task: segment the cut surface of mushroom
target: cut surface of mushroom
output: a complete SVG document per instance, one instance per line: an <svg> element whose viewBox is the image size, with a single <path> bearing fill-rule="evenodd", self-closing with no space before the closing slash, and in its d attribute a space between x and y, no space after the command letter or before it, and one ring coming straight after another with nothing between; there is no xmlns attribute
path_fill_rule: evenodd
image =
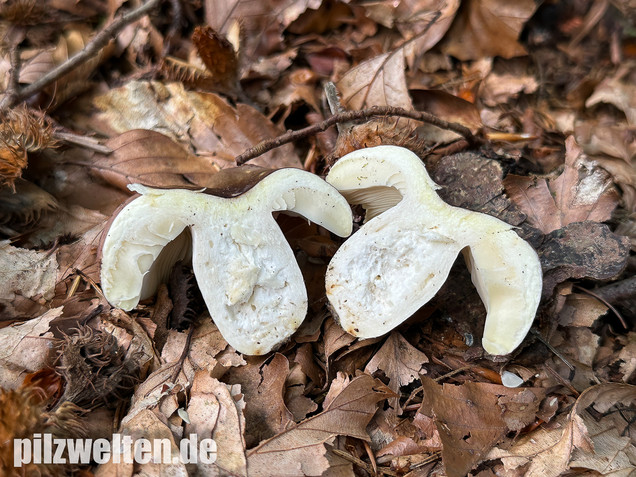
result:
<svg viewBox="0 0 636 477"><path fill-rule="evenodd" d="M510 225L494 217L448 205L434 192L438 187L431 179L419 157L407 149L395 146L378 146L371 148L358 150L344 156L334 165L326 179L352 203L362 204L367 212L364 225L340 247L330 262L326 276L327 296L339 322L346 331L360 338L371 338L385 334L403 322L434 296L445 281L458 254L463 252L474 284L487 310L482 346L488 353L499 355L511 353L525 337L534 319L541 295L542 275L539 259L533 248L513 231Z"/></svg>
<svg viewBox="0 0 636 477"><path fill-rule="evenodd" d="M349 236L352 226L351 211L346 201L333 187L311 173L295 169L280 169L265 176L250 189L235 197L218 197L199 191L154 189L138 185L129 187L141 195L125 206L113 220L102 246L101 282L104 293L110 303L125 310L133 309L141 299L151 296L177 260L191 256L194 274L211 316L227 342L240 352L257 355L266 353L287 339L303 321L307 310L307 296L303 278L293 252L272 215L276 211L289 211L307 218L341 236Z"/></svg>

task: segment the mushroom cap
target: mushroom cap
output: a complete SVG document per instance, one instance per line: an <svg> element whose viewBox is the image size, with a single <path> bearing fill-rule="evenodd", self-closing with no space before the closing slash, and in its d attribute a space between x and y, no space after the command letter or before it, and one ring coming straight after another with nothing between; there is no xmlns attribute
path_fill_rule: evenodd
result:
<svg viewBox="0 0 636 477"><path fill-rule="evenodd" d="M301 215L341 236L351 234L351 211L346 201L336 190L314 174L296 169L281 169L262 175L257 183L237 196L219 197L193 190L163 190L134 185L129 188L141 194L120 211L111 224L102 247L101 278L104 294L111 304L129 310L135 307L141 298L151 295L159 282L165 278L176 261L191 255L195 276L211 316L228 342L236 349L247 354L264 354L282 342L296 330L306 315L307 299L303 279L292 251L272 215L272 211L287 211Z"/></svg>
<svg viewBox="0 0 636 477"><path fill-rule="evenodd" d="M490 354L507 354L519 345L529 330L539 304L542 285L541 267L536 252L514 232L509 224L487 215L450 206L442 201L435 191L438 186L432 181L419 157L407 149L395 146L380 146L352 152L340 159L332 168L326 179L351 202L362 204L367 213L365 224L341 246L330 262L326 276L327 295L338 320L346 331L361 338L381 336L399 325L433 297L445 281L458 254L463 251L471 271L472 279L488 311L482 345Z"/></svg>

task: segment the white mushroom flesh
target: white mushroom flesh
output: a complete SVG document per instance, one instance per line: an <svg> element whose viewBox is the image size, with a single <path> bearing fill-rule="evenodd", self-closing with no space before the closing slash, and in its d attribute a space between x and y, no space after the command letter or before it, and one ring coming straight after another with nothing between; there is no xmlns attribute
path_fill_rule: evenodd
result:
<svg viewBox="0 0 636 477"><path fill-rule="evenodd" d="M308 218L341 236L350 235L352 225L351 212L346 200L332 187L315 175L295 169L281 169L270 174L244 194L230 199L211 196L197 191L152 189L137 185L132 188L142 194L122 210L112 223L102 249L102 287L107 298L113 305L129 310L137 305L146 281L148 292L160 279L154 276L149 280L144 280L162 249L188 226L192 237L192 261L195 277L211 316L227 341L237 350L247 354L264 354L283 342L298 328L305 316L307 308L307 297L302 275L291 249L272 215L272 211L290 211ZM188 250L171 255L178 257L188 254Z"/></svg>
<svg viewBox="0 0 636 477"><path fill-rule="evenodd" d="M487 352L498 355L510 353L520 344L530 328L539 303L542 285L541 267L536 252L512 230L511 226L491 216L451 206L443 202L435 192L437 186L430 178L420 159L409 150L395 146L380 146L353 152L343 157L334 166L326 179L352 203L362 203L367 212L366 223L337 251L328 268L326 279L327 296L340 323L346 331L363 339L383 335L403 322L433 297L445 281L456 256L463 250L471 271L472 279L486 307L487 314L482 345ZM387 187L399 192L401 199L391 198L386 192ZM377 204L372 198L375 191L381 191Z"/></svg>

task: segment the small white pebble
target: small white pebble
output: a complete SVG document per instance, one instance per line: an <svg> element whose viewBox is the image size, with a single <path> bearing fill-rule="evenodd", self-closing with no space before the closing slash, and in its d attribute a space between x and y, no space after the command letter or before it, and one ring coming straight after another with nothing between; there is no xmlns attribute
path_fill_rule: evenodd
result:
<svg viewBox="0 0 636 477"><path fill-rule="evenodd" d="M511 388L515 388L520 386L524 381L521 377L511 372L507 371L503 371L501 375L502 383L505 387Z"/></svg>

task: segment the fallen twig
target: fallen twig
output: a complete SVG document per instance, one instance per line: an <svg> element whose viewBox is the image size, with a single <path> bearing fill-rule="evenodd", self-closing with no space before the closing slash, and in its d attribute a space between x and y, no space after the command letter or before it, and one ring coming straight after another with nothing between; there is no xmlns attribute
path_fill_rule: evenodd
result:
<svg viewBox="0 0 636 477"><path fill-rule="evenodd" d="M0 110L5 110L23 101L57 80L77 67L90 59L124 28L131 23L142 17L159 4L161 0L149 0L136 9L124 14L120 17L112 22L103 29L79 52L37 80L24 88L13 91L8 91L0 102Z"/></svg>
<svg viewBox="0 0 636 477"><path fill-rule="evenodd" d="M275 138L263 141L236 157L236 165L241 165L273 149L289 143L323 131L334 125L341 123L366 119L379 116L385 116L404 117L423 122L448 130L455 132L463 137L471 145L478 144L482 141L471 132L469 128L457 123L445 121L429 113L388 106L376 106L367 109L338 113L321 122L296 131L289 131Z"/></svg>

